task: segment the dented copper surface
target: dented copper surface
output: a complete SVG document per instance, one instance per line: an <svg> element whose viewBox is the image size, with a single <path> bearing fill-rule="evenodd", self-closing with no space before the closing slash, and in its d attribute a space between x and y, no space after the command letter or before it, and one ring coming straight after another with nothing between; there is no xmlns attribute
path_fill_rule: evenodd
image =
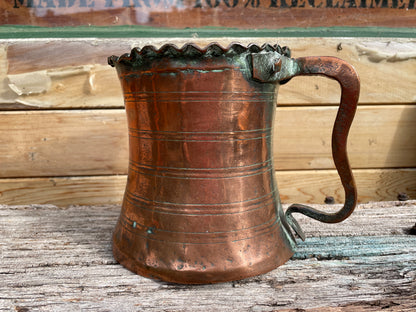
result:
<svg viewBox="0 0 416 312"><path fill-rule="evenodd" d="M113 250L115 258L124 266L140 275L172 282L198 284L236 280L265 273L285 263L293 254L296 243L291 228L304 239L304 234L291 214L299 212L324 222L340 222L351 214L356 204L356 189L346 153L346 140L358 101L359 81L354 69L343 61L330 57L290 58L290 50L276 45L248 45L232 44L226 49L214 43L202 49L190 43L181 48L168 44L159 49L149 46L134 49L127 55L109 57L109 64L116 67L123 90L128 121L130 153L128 179L121 212L113 237ZM298 75L324 75L339 81L342 89L341 102L333 133L333 156L346 193L345 206L336 214L327 214L302 205L293 205L284 213L281 206L274 176L272 148L272 132L278 85Z"/></svg>

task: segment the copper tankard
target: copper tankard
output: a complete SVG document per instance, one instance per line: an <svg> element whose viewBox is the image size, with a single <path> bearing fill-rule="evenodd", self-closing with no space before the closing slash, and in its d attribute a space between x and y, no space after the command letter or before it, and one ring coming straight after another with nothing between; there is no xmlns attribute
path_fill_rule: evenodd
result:
<svg viewBox="0 0 416 312"><path fill-rule="evenodd" d="M292 230L304 240L304 235L292 213L301 213L325 223L335 223L346 219L356 207L356 189L346 152L347 136L355 112L359 94L359 79L352 65L333 57L311 57L291 58L289 48L266 44L262 46L233 44L226 48L214 43L203 49L189 43L181 48L168 44L159 49L149 46L133 49L129 54L109 57L109 64L115 67L122 85L128 122L129 144L129 160L128 179L120 215L113 237L113 252L116 260L132 271L144 276L177 283L198 284L236 280L265 273L286 262L293 254L296 243ZM334 126L332 140L333 157L345 191L345 204L341 210L333 214L321 212L303 205L294 204L283 213L274 176L272 148L272 132L278 86L299 75L322 75L338 80L342 91L340 105Z"/></svg>

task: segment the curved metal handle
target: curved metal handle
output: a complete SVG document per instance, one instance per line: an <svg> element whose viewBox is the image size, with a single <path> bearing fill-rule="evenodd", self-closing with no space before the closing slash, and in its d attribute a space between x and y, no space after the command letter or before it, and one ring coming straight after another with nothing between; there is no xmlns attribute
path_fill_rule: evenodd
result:
<svg viewBox="0 0 416 312"><path fill-rule="evenodd" d="M288 223L299 236L304 240L305 236L298 223L291 214L296 213L300 213L317 220L326 223L337 223L342 221L349 217L355 208L357 201L357 192L352 172L347 155L347 139L350 127L354 117L360 92L360 82L357 74L353 67L344 61L334 57L303 57L295 60L299 67L296 75L322 75L337 80L341 87L341 99L332 134L332 153L335 165L345 191L345 202L343 207L337 213L328 213L319 211L309 206L298 204L294 204L289 207L285 213Z"/></svg>

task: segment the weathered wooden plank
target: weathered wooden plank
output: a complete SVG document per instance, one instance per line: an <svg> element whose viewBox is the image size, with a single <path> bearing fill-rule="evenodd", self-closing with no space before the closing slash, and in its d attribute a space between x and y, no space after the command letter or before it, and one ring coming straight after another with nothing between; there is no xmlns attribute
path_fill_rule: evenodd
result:
<svg viewBox="0 0 416 312"><path fill-rule="evenodd" d="M282 202L287 203L301 202L308 203L324 203L326 196L332 196L336 203L344 203L344 192L338 175L335 170L303 170L301 171L276 171L276 177ZM404 193L410 198L416 198L416 169L355 169L353 171L357 186L359 202L380 201L396 200L399 194Z"/></svg>
<svg viewBox="0 0 416 312"><path fill-rule="evenodd" d="M123 196L126 183L126 175L112 176L63 177L43 178L24 178L0 179L0 204L17 205L34 203L39 204L52 204L60 206L79 205L120 204ZM302 171L277 171L276 177L282 202L287 203L301 202L306 203L323 203L326 196L333 196L336 203L342 203L344 199L344 191L335 170L304 170ZM405 193L409 198L416 199L416 169L356 169L354 173L357 185L359 202L396 200L399 193Z"/></svg>
<svg viewBox="0 0 416 312"><path fill-rule="evenodd" d="M0 204L18 205L31 203L42 204L52 204L60 206L77 205L121 204L127 179L126 175L115 176L111 176L64 177L42 178L26 178L0 179Z"/></svg>
<svg viewBox="0 0 416 312"><path fill-rule="evenodd" d="M358 108L348 139L348 154L353 168L415 167L416 161L416 154L413 150L416 146L416 137L412 134L416 133L416 106L412 105L406 106L363 106ZM277 110L276 119L274 152L276 169L324 169L333 167L333 163L331 151L331 136L332 128L338 108L334 107L282 107Z"/></svg>
<svg viewBox="0 0 416 312"><path fill-rule="evenodd" d="M414 311L415 307L415 303L416 297L414 294L409 296L403 296L394 300L384 299L369 301L356 302L351 304L346 304L341 306L335 307L325 307L325 311L330 312L354 312L358 311L373 312L387 311L388 312L410 312ZM279 309L279 312L299 312L299 310L303 312L322 312L322 307L318 308L294 309Z"/></svg>
<svg viewBox="0 0 416 312"><path fill-rule="evenodd" d="M121 90L115 70L107 65L107 57L112 54L119 55L130 51L131 47L152 44L158 47L168 42L181 46L190 40L182 38L169 39L163 38L152 39L140 38L136 39L64 39L0 40L0 61L4 64L0 71L0 107L11 109L24 107L33 108L105 107L122 107L123 101ZM191 40L203 47L214 40L225 46L232 42L237 41L247 44L254 42L258 44L278 42L291 48L293 57L313 55L332 55L343 59L355 66L361 78L362 85L360 103L367 104L414 103L416 99L413 91L416 78L416 42L412 39L375 38L228 38L196 38ZM280 105L338 104L341 90L335 81L319 77L299 77L281 87L278 101Z"/></svg>
<svg viewBox="0 0 416 312"><path fill-rule="evenodd" d="M410 27L414 26L414 2L410 0L404 0L400 2L391 0L379 1L363 0L358 2L328 1L316 0L291 2L282 0L248 2L244 1L201 1L197 0L167 1L161 2L156 0L144 2L135 1L99 0L66 1L50 0L46 1L38 0L8 1L0 4L1 24L53 26L98 25L143 25L157 27L170 27L179 28L209 26L232 27L247 29L252 29L254 24L257 29L267 28L271 29L291 27L348 26L373 26Z"/></svg>
<svg viewBox="0 0 416 312"><path fill-rule="evenodd" d="M299 244L297 253L287 264L265 275L240 281L204 286L186 286L159 282L137 276L124 269L113 260L111 253L111 234L119 213L119 206L75 206L63 209L52 206L0 206L1 260L0 311L39 311L131 311L158 311L162 310L187 311L276 311L298 311L303 308L312 311L375 311L411 311L416 307L415 294L416 280L416 237L406 234L416 219L416 201L402 202L374 203L363 205L346 221L335 225L321 224L299 216L299 221L307 234L307 241ZM328 209L328 206L316 205L320 209ZM339 207L329 207L330 211Z"/></svg>
<svg viewBox="0 0 416 312"><path fill-rule="evenodd" d="M11 177L24 176L59 176L82 175L111 174L126 173L128 156L127 129L125 114L122 110L99 110L87 111L76 110L72 111L42 111L2 112L0 117L2 121L0 125L0 150L1 176Z"/></svg>
<svg viewBox="0 0 416 312"><path fill-rule="evenodd" d="M371 202L363 204L359 204L351 217L341 223L335 224L324 224L302 215L296 215L296 218L308 237L345 237L344 242L346 242L346 237L352 237L359 236L372 237L381 236L386 237L390 235L401 235L407 233L410 228L414 225L416 216L415 200L397 201ZM343 205L329 205L311 204L312 207L329 212L334 212L340 209ZM355 253L352 249L343 252ZM284 203L283 207L286 209L289 205ZM312 244L310 238L308 241Z"/></svg>
<svg viewBox="0 0 416 312"><path fill-rule="evenodd" d="M122 109L113 110L27 111L16 111L0 112L0 160L1 166L0 177L22 177L126 174L128 153L126 116ZM375 168L416 167L416 122L416 105L393 105L391 106L361 106L356 115L349 140L349 152L351 163L354 168ZM332 126L338 107L292 107L278 109L276 119L274 153L276 170L323 169L334 168L330 148Z"/></svg>

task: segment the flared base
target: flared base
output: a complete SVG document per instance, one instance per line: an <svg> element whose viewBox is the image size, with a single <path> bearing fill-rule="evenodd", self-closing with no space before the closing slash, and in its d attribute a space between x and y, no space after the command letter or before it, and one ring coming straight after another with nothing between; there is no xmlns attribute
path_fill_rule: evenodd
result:
<svg viewBox="0 0 416 312"><path fill-rule="evenodd" d="M113 238L113 253L116 260L122 265L131 271L145 277L181 284L210 284L238 280L267 273L288 261L294 252L293 245L280 223L270 233L239 241L230 241L226 243L198 244L189 244L174 242L159 241L133 235L121 227L117 227Z"/></svg>

